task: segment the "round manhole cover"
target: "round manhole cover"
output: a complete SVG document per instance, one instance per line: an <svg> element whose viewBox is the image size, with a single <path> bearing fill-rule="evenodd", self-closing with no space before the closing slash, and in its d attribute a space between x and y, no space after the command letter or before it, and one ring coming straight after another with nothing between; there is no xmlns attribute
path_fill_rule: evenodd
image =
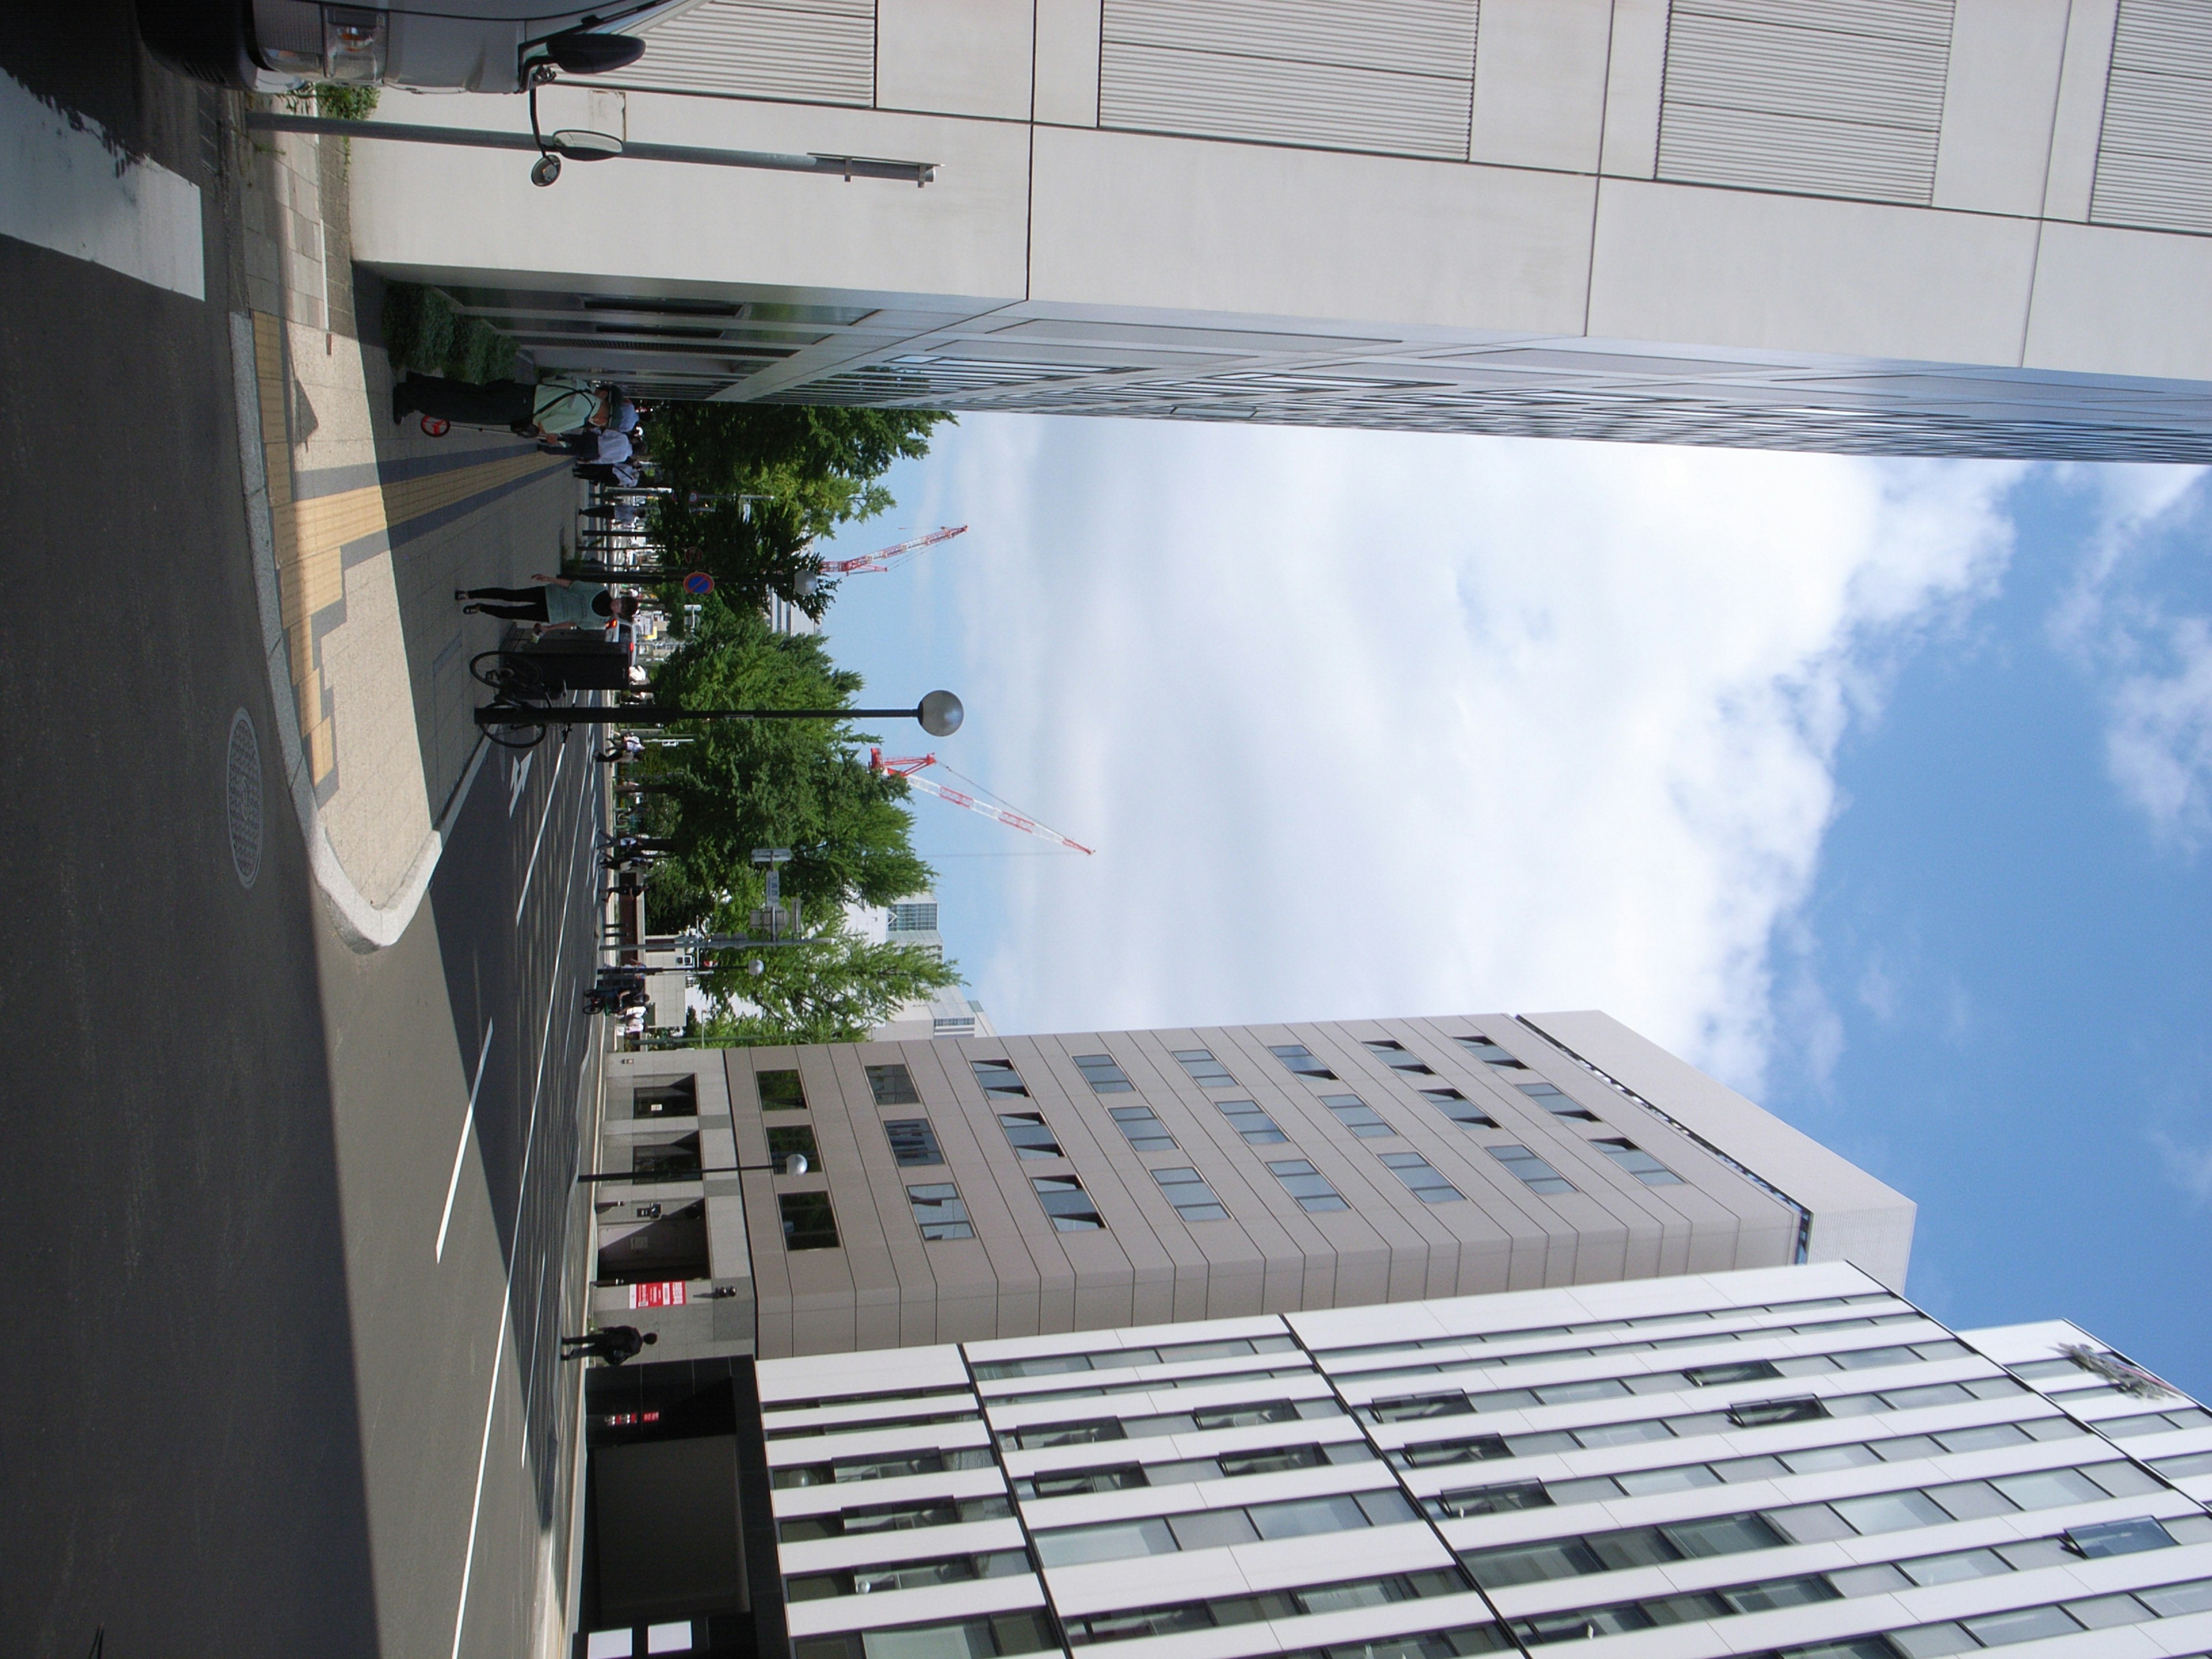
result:
<svg viewBox="0 0 2212 1659"><path fill-rule="evenodd" d="M227 776L228 828L235 871L243 887L251 888L258 877L262 854L263 829L263 781L257 734L248 714L241 708L234 713L228 743Z"/></svg>

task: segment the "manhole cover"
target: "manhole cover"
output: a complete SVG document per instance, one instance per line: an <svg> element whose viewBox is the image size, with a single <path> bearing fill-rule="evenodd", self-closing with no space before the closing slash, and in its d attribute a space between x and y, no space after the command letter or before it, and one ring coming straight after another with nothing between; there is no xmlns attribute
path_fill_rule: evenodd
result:
<svg viewBox="0 0 2212 1659"><path fill-rule="evenodd" d="M227 769L228 828L235 871L242 886L251 889L258 876L261 860L263 830L263 781L257 734L248 714L241 708L234 713L228 736Z"/></svg>

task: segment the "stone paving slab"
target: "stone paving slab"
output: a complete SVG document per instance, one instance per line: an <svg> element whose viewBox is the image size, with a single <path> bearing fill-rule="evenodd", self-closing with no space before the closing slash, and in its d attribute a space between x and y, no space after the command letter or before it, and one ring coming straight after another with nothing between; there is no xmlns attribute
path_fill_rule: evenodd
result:
<svg viewBox="0 0 2212 1659"><path fill-rule="evenodd" d="M264 574L264 624L281 703L297 723L283 744L319 878L343 934L359 949L396 940L426 889L448 824L483 750L471 715L480 691L468 674L471 659L496 645L504 624L461 615L452 597L455 587L520 584L532 572L555 570L571 540L580 492L564 462L502 434L456 429L439 441L389 418L391 369L380 346L361 340L344 220L344 149L311 136L285 134L257 144L244 207L246 314L237 321L241 439L263 475L249 493Z"/></svg>

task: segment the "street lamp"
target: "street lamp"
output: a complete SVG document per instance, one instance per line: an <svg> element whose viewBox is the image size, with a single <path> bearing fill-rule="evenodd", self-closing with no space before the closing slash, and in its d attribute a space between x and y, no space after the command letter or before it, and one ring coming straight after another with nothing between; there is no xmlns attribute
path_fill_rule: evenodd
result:
<svg viewBox="0 0 2212 1659"><path fill-rule="evenodd" d="M501 702L479 706L474 713L479 727L541 728L556 726L668 726L693 720L915 719L931 737L947 737L959 730L965 714L960 698L947 690L931 691L911 708L736 709L696 709L659 704L543 707Z"/></svg>

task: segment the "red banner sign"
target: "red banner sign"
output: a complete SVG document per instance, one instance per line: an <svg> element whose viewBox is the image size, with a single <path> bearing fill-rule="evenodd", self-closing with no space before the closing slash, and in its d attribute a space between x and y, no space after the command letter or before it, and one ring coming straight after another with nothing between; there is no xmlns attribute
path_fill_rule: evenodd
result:
<svg viewBox="0 0 2212 1659"><path fill-rule="evenodd" d="M633 1284L630 1287L630 1308L681 1306L686 1304L686 1282L678 1280Z"/></svg>

